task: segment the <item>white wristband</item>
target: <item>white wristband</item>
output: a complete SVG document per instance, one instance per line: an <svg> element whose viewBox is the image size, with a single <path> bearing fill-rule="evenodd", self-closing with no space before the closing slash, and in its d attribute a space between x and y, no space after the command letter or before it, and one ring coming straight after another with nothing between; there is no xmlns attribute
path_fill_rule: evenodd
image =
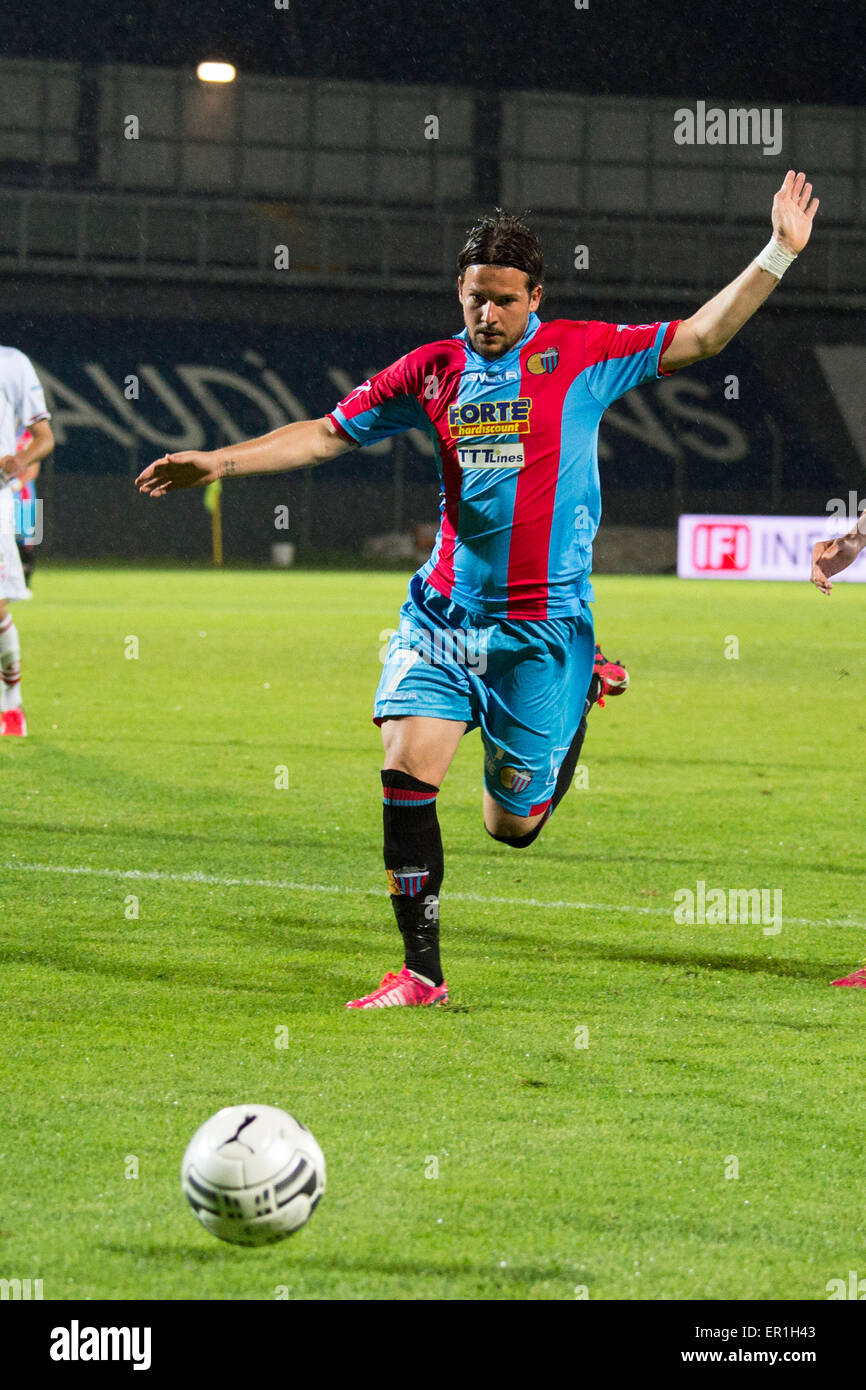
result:
<svg viewBox="0 0 866 1390"><path fill-rule="evenodd" d="M784 250L773 237L755 259L756 263L763 269L774 275L777 279L781 279L785 272L796 258L796 253L790 253Z"/></svg>

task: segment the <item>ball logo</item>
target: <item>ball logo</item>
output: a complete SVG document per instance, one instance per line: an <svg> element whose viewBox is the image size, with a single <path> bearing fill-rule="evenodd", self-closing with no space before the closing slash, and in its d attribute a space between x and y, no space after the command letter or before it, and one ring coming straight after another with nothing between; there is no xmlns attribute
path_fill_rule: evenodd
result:
<svg viewBox="0 0 866 1390"><path fill-rule="evenodd" d="M692 544L694 566L696 570L706 572L731 571L745 571L749 568L751 547L751 533L748 525L726 522L700 524L694 530Z"/></svg>
<svg viewBox="0 0 866 1390"><path fill-rule="evenodd" d="M553 372L559 363L559 347L551 347L541 352L533 353L526 361L527 370L532 374L538 375Z"/></svg>
<svg viewBox="0 0 866 1390"><path fill-rule="evenodd" d="M500 769L499 776L500 782L505 789L518 793L526 789L531 781L531 773L527 770L506 766Z"/></svg>

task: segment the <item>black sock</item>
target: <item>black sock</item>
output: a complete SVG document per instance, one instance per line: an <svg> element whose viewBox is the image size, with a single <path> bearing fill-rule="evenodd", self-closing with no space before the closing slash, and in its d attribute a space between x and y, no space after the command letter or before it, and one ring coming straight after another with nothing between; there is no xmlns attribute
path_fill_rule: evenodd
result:
<svg viewBox="0 0 866 1390"><path fill-rule="evenodd" d="M560 767L550 807L550 814L556 808L569 789L573 780L587 730L586 709L577 731Z"/></svg>
<svg viewBox="0 0 866 1390"><path fill-rule="evenodd" d="M444 860L436 807L437 788L400 771L385 770L381 773L383 793L384 859L395 916L404 942L406 967L439 985L443 980L439 951L439 894L444 874Z"/></svg>
<svg viewBox="0 0 866 1390"><path fill-rule="evenodd" d="M18 548L26 585L29 587L32 574L35 564L35 547L31 544L25 544L18 542Z"/></svg>

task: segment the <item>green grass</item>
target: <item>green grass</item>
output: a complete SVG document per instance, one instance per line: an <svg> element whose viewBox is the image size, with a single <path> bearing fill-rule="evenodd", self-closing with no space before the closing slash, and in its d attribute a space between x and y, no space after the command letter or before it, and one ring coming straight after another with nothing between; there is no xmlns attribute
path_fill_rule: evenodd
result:
<svg viewBox="0 0 866 1390"><path fill-rule="evenodd" d="M369 719L382 629L393 626L406 583L401 575L95 570L37 570L34 603L18 606L31 737L0 744L5 829L0 865L2 989L1 1277L43 1278L45 1298L269 1299L284 1285L292 1298L571 1299L583 1284L592 1299L826 1299L826 1281L863 1267L863 992L827 987L864 957L864 591L841 586L828 603L806 585L709 584L630 578L599 579L596 623L607 650L631 666L632 691L592 715L584 756L590 786L572 791L537 845L519 855L489 840L482 827L479 735L466 738L439 799L446 854L442 948L454 1004L449 1009L348 1014L342 1005L401 959L381 871L378 734ZM179 1190L179 1161L191 1132L220 1105L250 1100L285 1106L313 1129L328 1157L328 1193L307 1228L279 1246L253 1251L221 1245L196 1224ZM701 879L711 886L782 888L784 927L676 925L672 895ZM288 767L289 790L273 786L278 766ZM139 659L124 658L127 638L138 637ZM578 1026L589 1027L589 1047L574 1047ZM138 1158L138 1179L124 1177L128 1155ZM739 659L724 659L730 636L739 639Z"/></svg>

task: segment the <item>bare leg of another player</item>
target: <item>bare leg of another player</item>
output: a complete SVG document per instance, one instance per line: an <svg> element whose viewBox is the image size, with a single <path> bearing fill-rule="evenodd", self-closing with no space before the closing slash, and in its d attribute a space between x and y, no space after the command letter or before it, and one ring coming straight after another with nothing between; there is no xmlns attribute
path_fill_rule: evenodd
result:
<svg viewBox="0 0 866 1390"><path fill-rule="evenodd" d="M832 578L853 563L866 545L866 513L863 513L849 532L844 536L833 540L817 542L813 547L811 582L828 597L833 589ZM831 981L832 986L866 988L866 963L847 976Z"/></svg>

